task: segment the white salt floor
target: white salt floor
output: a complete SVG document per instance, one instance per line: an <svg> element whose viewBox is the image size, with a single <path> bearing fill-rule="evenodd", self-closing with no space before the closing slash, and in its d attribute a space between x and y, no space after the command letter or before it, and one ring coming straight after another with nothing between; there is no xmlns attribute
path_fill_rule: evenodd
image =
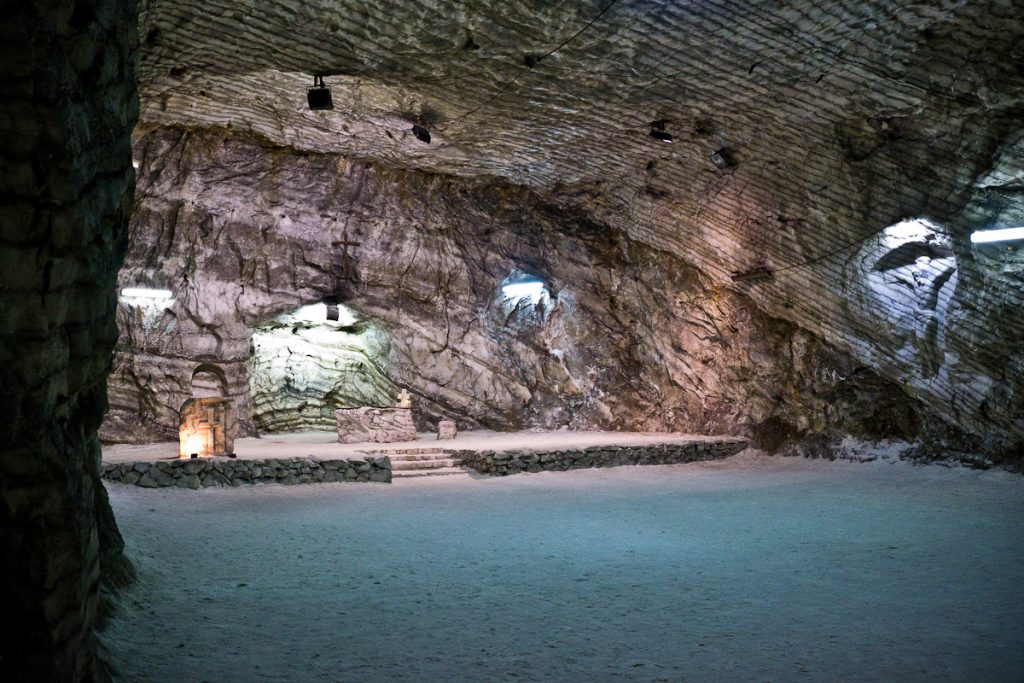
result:
<svg viewBox="0 0 1024 683"><path fill-rule="evenodd" d="M1024 476L886 463L858 464L771 458L749 454L711 463L531 474L489 479L463 476L401 481L392 485L334 484L183 490L110 486L111 501L142 579L125 594L125 605L103 636L124 681L1023 681L1024 668Z"/></svg>

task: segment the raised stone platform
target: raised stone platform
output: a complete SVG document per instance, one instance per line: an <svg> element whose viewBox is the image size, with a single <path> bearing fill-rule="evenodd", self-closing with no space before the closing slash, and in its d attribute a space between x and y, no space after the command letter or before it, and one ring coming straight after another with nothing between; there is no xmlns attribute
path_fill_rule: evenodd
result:
<svg viewBox="0 0 1024 683"><path fill-rule="evenodd" d="M151 487L196 488L264 483L369 482L390 482L394 478L468 473L471 469L481 474L494 475L625 465L668 464L723 458L740 452L747 444L746 439L724 436L716 437L680 434L607 432L464 432L455 439L438 440L433 432L419 435L415 441L392 443L369 442L358 444L338 443L335 433L323 431L238 439L235 444L237 459L219 458L177 460L177 443L104 446L102 476L109 481Z"/></svg>

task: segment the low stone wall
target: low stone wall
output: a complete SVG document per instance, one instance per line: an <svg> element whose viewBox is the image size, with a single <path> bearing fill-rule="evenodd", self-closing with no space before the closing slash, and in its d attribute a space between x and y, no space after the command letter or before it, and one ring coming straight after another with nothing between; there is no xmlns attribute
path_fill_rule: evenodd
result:
<svg viewBox="0 0 1024 683"><path fill-rule="evenodd" d="M389 457L371 457L364 459L321 460L310 458L294 458L253 460L222 458L179 459L149 462L103 463L101 476L108 481L150 488L169 487L196 489L213 486L233 486L263 483L296 484L326 482L369 482L390 483L392 479L391 463Z"/></svg>
<svg viewBox="0 0 1024 683"><path fill-rule="evenodd" d="M501 451L455 451L451 455L462 459L462 464L482 474L507 475L523 472L562 471L572 469L634 465L674 464L725 458L744 450L748 444L746 439L734 438L723 438L714 440L629 446L616 446L604 445L572 450L536 450L528 449Z"/></svg>

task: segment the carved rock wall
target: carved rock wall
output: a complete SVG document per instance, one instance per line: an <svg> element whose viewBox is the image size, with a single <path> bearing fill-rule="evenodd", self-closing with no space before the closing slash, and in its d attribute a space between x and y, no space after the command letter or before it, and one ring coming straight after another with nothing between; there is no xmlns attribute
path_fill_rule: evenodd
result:
<svg viewBox="0 0 1024 683"><path fill-rule="evenodd" d="M0 11L0 325L0 422L3 444L0 448L0 582L5 596L0 631L0 679L7 681L70 681L102 679L93 631L100 603L101 580L127 579L130 571L99 474L100 454L96 433L106 405L105 375L115 338L113 289L125 242L134 179L130 163L130 133L137 115L134 54L137 45L135 3L119 0L88 2L58 1L5 3Z"/></svg>
<svg viewBox="0 0 1024 683"><path fill-rule="evenodd" d="M398 391L380 368L387 366L390 358L390 344L385 333L371 321L354 319L347 308L344 321L326 321L326 306L308 307L325 314L319 321L299 319L293 315L284 315L255 330L252 336L249 382L253 409L253 422L259 434L317 428L334 431L337 425L335 414L336 409L369 406L393 406Z"/></svg>
<svg viewBox="0 0 1024 683"><path fill-rule="evenodd" d="M1024 98L1024 7L1020 0L824 3L808 0L772 4L725 0L694 3L470 3L454 0L376 5L348 0L285 2L288 11L263 13L238 0L203 2L153 0L144 4L144 119L149 127L231 128L297 153L322 153L443 175L497 180L529 188L549 207L575 212L650 249L669 253L699 269L708 289L735 289L772 318L785 319L877 371L948 422L964 426L988 452L1017 453L1024 435L1021 253L973 248L968 239L973 229L1019 224L1023 200L1019 146ZM935 223L953 267L918 268L912 263L872 271L887 254L883 231L910 218ZM336 105L331 112L310 112L302 102L313 73L326 74ZM729 272L765 264L777 273L772 281L732 286ZM653 121L664 121L675 142L667 146L649 136ZM432 130L431 145L419 143L409 131L417 117ZM725 148L735 165L717 169L710 155ZM866 278L882 281L882 289L864 289Z"/></svg>
<svg viewBox="0 0 1024 683"><path fill-rule="evenodd" d="M550 205L531 191L496 181L475 181L378 167L330 155L297 154L228 132L164 128L140 136L135 149L142 166L129 255L120 277L122 286L150 285L175 291L175 304L146 329L136 321L123 327L110 384L114 409L149 422L155 434L171 422L193 368L206 363L228 368L228 393L246 395L251 332L282 312L335 296L388 332L391 362L381 369L393 383L414 393L414 413L422 429L447 416L466 428L550 428L673 429L753 434L772 447L806 434L917 435L920 405L861 363L791 323L765 316L742 294L720 286L675 255L636 242L579 212ZM501 295L501 284L515 271L534 274L547 284L551 299L511 301ZM350 253L351 278L345 279L340 243L344 236L361 244Z"/></svg>

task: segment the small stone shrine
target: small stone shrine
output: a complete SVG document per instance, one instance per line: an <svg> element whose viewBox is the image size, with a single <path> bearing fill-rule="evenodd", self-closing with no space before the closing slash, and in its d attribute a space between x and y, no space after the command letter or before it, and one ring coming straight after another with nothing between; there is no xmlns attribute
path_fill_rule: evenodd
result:
<svg viewBox="0 0 1024 683"><path fill-rule="evenodd" d="M337 423L338 441L344 443L414 441L417 437L411 410L411 396L404 389L399 396L399 402L395 408L380 408L366 407L350 409L340 409L335 411Z"/></svg>
<svg viewBox="0 0 1024 683"><path fill-rule="evenodd" d="M440 420L438 423L438 440L453 439L457 437L457 427L455 422L451 420Z"/></svg>
<svg viewBox="0 0 1024 683"><path fill-rule="evenodd" d="M185 401L179 412L179 457L186 459L194 457L233 457L233 442L236 431L236 425L232 399L226 398L212 397L210 398L195 398Z"/></svg>

